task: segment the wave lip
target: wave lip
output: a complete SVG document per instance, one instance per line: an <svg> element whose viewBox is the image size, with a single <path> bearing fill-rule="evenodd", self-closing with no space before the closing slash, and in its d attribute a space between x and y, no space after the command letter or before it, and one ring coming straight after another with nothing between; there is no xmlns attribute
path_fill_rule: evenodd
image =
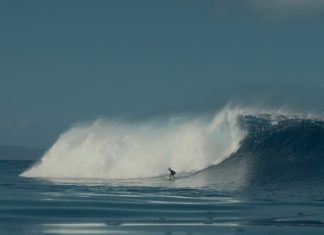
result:
<svg viewBox="0 0 324 235"><path fill-rule="evenodd" d="M20 175L26 177L73 178L119 179L142 178L147 178L164 175L169 167L176 169L178 173L196 172L221 162L237 150L246 133L238 126L238 113L226 109L216 114L210 121L207 117L190 118L177 118L139 123L112 122L110 121L98 120L91 124L75 126L61 135L57 141L42 158L40 162Z"/></svg>
<svg viewBox="0 0 324 235"><path fill-rule="evenodd" d="M240 117L239 121L241 128L245 129L247 133L236 152L219 164L208 168L192 177L191 181L195 180L209 184L222 184L224 185L235 184L240 187L260 186L271 187L282 190L314 187L318 191L322 186L324 178L324 121L321 119L312 118L296 115L251 114L247 114Z"/></svg>

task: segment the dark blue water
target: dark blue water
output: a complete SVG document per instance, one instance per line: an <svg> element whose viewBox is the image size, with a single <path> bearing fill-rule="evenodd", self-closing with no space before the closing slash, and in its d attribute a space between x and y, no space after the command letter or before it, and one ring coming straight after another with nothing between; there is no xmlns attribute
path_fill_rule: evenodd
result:
<svg viewBox="0 0 324 235"><path fill-rule="evenodd" d="M294 118L283 118L276 125L272 125L269 116L244 116L241 124L249 133L242 142L238 151L217 166L213 166L189 176L170 181L162 177L148 179L118 180L54 178L56 179L27 178L18 176L25 170L35 163L30 161L0 161L0 234L277 234L324 234L324 125L323 121Z"/></svg>
<svg viewBox="0 0 324 235"><path fill-rule="evenodd" d="M0 161L0 234L143 234L324 234L324 199L317 195L313 198L303 195L295 195L291 192L284 194L262 189L253 191L249 190L228 188L218 189L212 186L198 187L183 186L182 183L170 182L161 186L154 180L141 185L134 181L122 182L87 180L53 180L35 179L19 177L20 173L33 163L26 161Z"/></svg>

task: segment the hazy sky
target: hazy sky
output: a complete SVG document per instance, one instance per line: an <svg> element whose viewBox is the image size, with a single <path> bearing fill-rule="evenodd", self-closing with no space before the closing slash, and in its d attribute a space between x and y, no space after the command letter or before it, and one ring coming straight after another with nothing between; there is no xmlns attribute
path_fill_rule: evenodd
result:
<svg viewBox="0 0 324 235"><path fill-rule="evenodd" d="M45 1L1 0L0 5L0 145L13 144L35 147L47 147L54 142L60 133L74 123L85 120L93 120L99 117L117 117L140 118L178 113L196 113L216 111L230 101L239 102L246 105L261 103L278 107L282 105L298 109L324 113L324 0L267 0L171 1L110 1Z"/></svg>

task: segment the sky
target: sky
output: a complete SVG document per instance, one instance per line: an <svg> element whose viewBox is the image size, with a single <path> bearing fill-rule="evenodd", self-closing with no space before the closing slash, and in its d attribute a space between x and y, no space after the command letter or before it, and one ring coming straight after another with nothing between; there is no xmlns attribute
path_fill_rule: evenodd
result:
<svg viewBox="0 0 324 235"><path fill-rule="evenodd" d="M62 132L77 122L94 120L98 118L116 118L141 119L187 113L196 114L215 112L230 102L246 105L265 105L273 107L290 107L294 109L324 113L324 0L223 0L215 1L171 0L155 1L109 0L85 1L1 0L0 5L0 145L23 145L29 147L46 148L52 144Z"/></svg>

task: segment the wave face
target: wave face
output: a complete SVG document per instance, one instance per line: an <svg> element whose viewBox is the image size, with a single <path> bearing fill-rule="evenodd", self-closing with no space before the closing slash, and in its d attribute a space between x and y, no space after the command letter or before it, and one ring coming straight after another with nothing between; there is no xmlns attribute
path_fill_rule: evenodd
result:
<svg viewBox="0 0 324 235"><path fill-rule="evenodd" d="M258 119L250 116L245 118L246 127L251 134L245 139L241 148L233 158L245 158L245 164L249 164L249 177L248 181L254 183L264 183L279 182L286 183L301 182L304 180L318 180L320 181L324 179L324 123L322 120L310 119L305 119L297 116L291 117L279 117L278 121L275 125L271 125L271 121L269 121L269 116L262 117Z"/></svg>
<svg viewBox="0 0 324 235"><path fill-rule="evenodd" d="M241 143L239 149L228 158L218 165L210 167L195 175L192 180L204 180L205 183L210 184L220 183L225 184L235 184L247 186L267 186L272 185L283 191L285 189L281 186L294 188L297 186L306 187L312 185L322 185L324 180L324 120L313 118L307 118L296 115L252 114L240 116L239 125L248 133Z"/></svg>
<svg viewBox="0 0 324 235"><path fill-rule="evenodd" d="M273 185L279 188L283 188L314 184L321 185L324 179L324 123L323 119L286 114L278 112L259 112L240 109L225 109L211 118L202 118L188 119L178 118L140 123L111 122L99 120L89 125L79 125L64 133L42 158L40 162L21 175L29 177L72 178L85 179L89 178L100 179L123 179L148 178L165 175L168 167L176 169L179 180L183 185L193 186L212 185L238 186Z"/></svg>
<svg viewBox="0 0 324 235"><path fill-rule="evenodd" d="M169 166L176 169L179 176L202 170L211 165L219 164L239 148L239 143L245 138L245 133L238 125L237 112L224 110L211 119L201 117L189 119L181 118L174 118L167 120L159 120L142 123L111 122L102 120L98 120L91 124L76 126L60 136L56 142L36 165L24 172L21 176L30 177L75 178L116 179L146 178L165 175Z"/></svg>

